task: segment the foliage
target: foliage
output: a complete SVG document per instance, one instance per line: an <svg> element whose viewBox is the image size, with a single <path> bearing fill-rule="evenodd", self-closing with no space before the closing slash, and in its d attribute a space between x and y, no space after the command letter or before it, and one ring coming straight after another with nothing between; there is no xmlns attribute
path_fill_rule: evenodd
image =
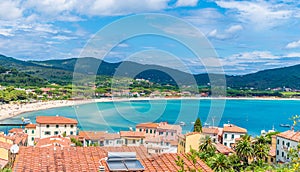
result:
<svg viewBox="0 0 300 172"><path fill-rule="evenodd" d="M195 122L194 125L194 130L192 131L197 132L202 132L202 126L200 118L198 117Z"/></svg>
<svg viewBox="0 0 300 172"><path fill-rule="evenodd" d="M82 147L83 145L80 141L75 138L71 138L71 142L75 144L77 146L78 146Z"/></svg>

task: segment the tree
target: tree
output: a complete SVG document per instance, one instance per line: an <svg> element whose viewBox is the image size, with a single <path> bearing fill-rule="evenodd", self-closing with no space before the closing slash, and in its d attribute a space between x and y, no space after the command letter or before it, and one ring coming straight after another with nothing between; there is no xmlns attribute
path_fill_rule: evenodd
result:
<svg viewBox="0 0 300 172"><path fill-rule="evenodd" d="M216 155L210 158L209 157L208 164L215 172L219 172L228 171L232 170L232 166L231 168L230 163L226 156L223 154L216 154Z"/></svg>
<svg viewBox="0 0 300 172"><path fill-rule="evenodd" d="M237 142L235 149L236 152L238 156L240 156L243 162L247 165L249 164L248 160L252 158L253 158L254 151L252 145L251 147L250 136L248 135L244 135L246 136L243 136L241 141Z"/></svg>
<svg viewBox="0 0 300 172"><path fill-rule="evenodd" d="M212 156L215 152L216 150L215 146L214 146L212 141L210 137L208 136L206 136L203 142L203 144L202 142L199 146L199 151L201 152L205 152L207 154Z"/></svg>
<svg viewBox="0 0 300 172"><path fill-rule="evenodd" d="M198 117L195 122L194 125L194 130L192 131L197 132L202 132L202 126L200 118Z"/></svg>
<svg viewBox="0 0 300 172"><path fill-rule="evenodd" d="M175 160L177 166L181 168L177 171L180 172L185 172L184 164L185 166L185 164L183 159L179 156L177 156L177 160Z"/></svg>

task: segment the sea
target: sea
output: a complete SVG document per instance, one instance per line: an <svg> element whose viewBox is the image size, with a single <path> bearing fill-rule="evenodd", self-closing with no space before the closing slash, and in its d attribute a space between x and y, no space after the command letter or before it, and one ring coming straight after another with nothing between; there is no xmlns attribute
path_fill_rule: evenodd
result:
<svg viewBox="0 0 300 172"><path fill-rule="evenodd" d="M86 104L63 107L49 109L25 113L6 120L0 121L0 123L22 123L21 120L22 117L30 119L34 124L36 116L62 116L77 119L79 123L78 128L80 130L118 132L122 130L130 130L134 129L136 124L146 122L167 122L171 124L181 124L183 129L183 133L192 131L193 127L193 123L199 116L203 126L217 126L221 127L225 124L230 123L247 129L249 134L253 136L260 135L261 130L267 130L274 129L277 131L284 131L290 128L279 126L282 124L294 124L290 119L293 115L300 114L300 100L258 100L248 99L250 100L220 99L177 99L175 100L138 100L107 102L97 102ZM6 132L13 127L1 126L0 130ZM300 129L297 125L296 130Z"/></svg>

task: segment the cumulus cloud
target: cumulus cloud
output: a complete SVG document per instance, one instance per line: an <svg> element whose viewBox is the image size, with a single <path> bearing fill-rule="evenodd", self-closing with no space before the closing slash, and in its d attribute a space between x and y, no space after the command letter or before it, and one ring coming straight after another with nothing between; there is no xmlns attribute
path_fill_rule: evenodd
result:
<svg viewBox="0 0 300 172"><path fill-rule="evenodd" d="M196 6L198 2L198 0L178 0L175 5L176 7L191 6Z"/></svg>
<svg viewBox="0 0 300 172"><path fill-rule="evenodd" d="M22 13L23 11L20 6L19 1L7 0L3 1L0 1L0 8L1 6L0 15L0 20L11 20L18 19L22 17Z"/></svg>
<svg viewBox="0 0 300 172"><path fill-rule="evenodd" d="M292 42L291 42L286 45L286 48L291 49L296 48L300 48L300 40Z"/></svg>
<svg viewBox="0 0 300 172"><path fill-rule="evenodd" d="M251 1L227 1L221 0L216 2L217 5L223 8L225 8L231 10L229 14L236 16L237 19L243 22L256 24L256 26L262 28L275 26L279 24L286 19L288 19L297 13L298 13L297 10L292 10L287 6L280 4L273 4L269 2L261 1L249 2Z"/></svg>

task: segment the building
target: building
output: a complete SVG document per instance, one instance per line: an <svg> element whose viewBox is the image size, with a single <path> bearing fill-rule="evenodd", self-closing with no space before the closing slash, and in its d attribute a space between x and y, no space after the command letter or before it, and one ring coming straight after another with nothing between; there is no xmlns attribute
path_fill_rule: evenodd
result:
<svg viewBox="0 0 300 172"><path fill-rule="evenodd" d="M219 139L220 140L222 139L220 138L221 136L219 138L219 128L215 127L203 127L202 130L202 134L203 134L210 137L213 142L215 143L219 143Z"/></svg>
<svg viewBox="0 0 300 172"><path fill-rule="evenodd" d="M291 160L288 157L288 150L291 148L297 149L297 147L300 141L300 132L298 131L296 132L292 130L288 130L288 131L283 132L276 135L276 161L279 162L287 162Z"/></svg>
<svg viewBox="0 0 300 172"><path fill-rule="evenodd" d="M277 145L276 137L274 134L271 139L271 144L267 159L266 161L270 164L272 164L276 163L276 143Z"/></svg>
<svg viewBox="0 0 300 172"><path fill-rule="evenodd" d="M224 124L223 128L222 141L223 145L224 145L231 148L236 142L236 139L238 139L242 137L243 135L247 134L247 130L245 129L232 124Z"/></svg>
<svg viewBox="0 0 300 172"><path fill-rule="evenodd" d="M193 132L183 135L179 136L177 152L180 153L189 153L191 148L197 150L199 150L199 148L201 140L205 138L205 135L204 135L199 132Z"/></svg>
<svg viewBox="0 0 300 172"><path fill-rule="evenodd" d="M158 155L148 155L145 146L140 146L136 147L132 146L123 146L121 147L75 147L56 149L47 147L43 148L31 147L21 147L13 166L13 171L17 172L26 171L84 171L97 172L101 171L106 172L113 171L109 165L109 156L112 152L121 155L134 155L134 161L136 164L140 164L140 170L129 170L130 166L125 166L123 161L116 162L121 164L118 171L142 171L146 172L161 171L178 171L179 167L175 164L178 156L183 160L185 170L192 169L196 169L203 172L212 172L212 169L206 165L203 161L198 158L193 162L189 159L187 154L169 153Z"/></svg>
<svg viewBox="0 0 300 172"><path fill-rule="evenodd" d="M144 146L147 148L147 152L150 154L154 154L169 153L177 153L177 150L178 142L174 140L166 140L162 137L146 137L144 142Z"/></svg>
<svg viewBox="0 0 300 172"><path fill-rule="evenodd" d="M93 145L106 146L121 146L123 145L123 141L121 138L119 133L110 133L99 131L80 131L78 135L79 139L83 144L85 146Z"/></svg>
<svg viewBox="0 0 300 172"><path fill-rule="evenodd" d="M13 144L11 144L6 142L0 141L0 170L6 167L9 163L11 158L11 154L10 149Z"/></svg>
<svg viewBox="0 0 300 172"><path fill-rule="evenodd" d="M120 131L120 136L123 141L123 145L130 146L139 146L144 144L145 134L143 132L131 131Z"/></svg>
<svg viewBox="0 0 300 172"><path fill-rule="evenodd" d="M216 152L226 155L230 155L235 152L230 148L220 143L214 143L215 149L216 147Z"/></svg>
<svg viewBox="0 0 300 172"><path fill-rule="evenodd" d="M178 135L181 135L182 131L182 129L180 125L175 125L169 124L166 122L162 122L158 123L145 123L137 124L136 127L136 131L138 132L142 132L148 137L163 137L167 140L176 140L178 139Z"/></svg>
<svg viewBox="0 0 300 172"><path fill-rule="evenodd" d="M27 135L28 133L27 145L30 146L34 146L34 141L36 137L37 139L36 125L34 124L27 124L25 127L24 131Z"/></svg>

